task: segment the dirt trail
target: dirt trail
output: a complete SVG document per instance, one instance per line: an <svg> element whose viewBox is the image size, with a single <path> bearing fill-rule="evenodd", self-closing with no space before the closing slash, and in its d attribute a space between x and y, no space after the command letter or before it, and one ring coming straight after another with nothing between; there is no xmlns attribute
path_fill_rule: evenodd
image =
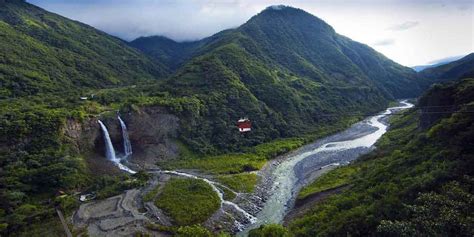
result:
<svg viewBox="0 0 474 237"><path fill-rule="evenodd" d="M149 191L158 185L163 185L163 178L155 178L148 183L147 188L127 190L125 193L102 200L94 201L88 203L82 204L72 217L73 223L76 229L86 229L88 236L130 236L136 233L146 233L155 236L169 236L168 234L150 230L145 227L150 223L157 223L163 225L171 225L170 219L152 204L148 203L144 204L142 198L143 194Z"/></svg>

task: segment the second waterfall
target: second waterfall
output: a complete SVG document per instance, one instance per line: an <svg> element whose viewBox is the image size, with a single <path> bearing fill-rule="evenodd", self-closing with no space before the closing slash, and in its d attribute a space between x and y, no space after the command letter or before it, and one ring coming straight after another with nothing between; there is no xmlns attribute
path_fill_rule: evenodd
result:
<svg viewBox="0 0 474 237"><path fill-rule="evenodd" d="M105 146L106 146L106 158L111 161L119 167L119 169L123 170L132 174L137 173L128 167L124 165L120 162L122 160L116 157L116 155L115 150L112 143L108 130L104 123L100 120L97 121L100 125L101 129L103 133Z"/></svg>
<svg viewBox="0 0 474 237"><path fill-rule="evenodd" d="M120 122L121 127L122 131L123 142L124 150L124 155L125 153L124 159L128 158L132 153L132 148L128 133L127 127L125 123L121 118L122 117L118 116L118 119Z"/></svg>

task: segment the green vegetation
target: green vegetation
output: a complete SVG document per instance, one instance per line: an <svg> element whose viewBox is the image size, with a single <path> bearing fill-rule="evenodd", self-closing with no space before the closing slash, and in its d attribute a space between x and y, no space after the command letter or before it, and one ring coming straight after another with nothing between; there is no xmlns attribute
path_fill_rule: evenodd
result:
<svg viewBox="0 0 474 237"><path fill-rule="evenodd" d="M223 199L226 200L231 201L236 198L236 193L232 190L221 185L217 186L223 191Z"/></svg>
<svg viewBox="0 0 474 237"><path fill-rule="evenodd" d="M217 176L217 180L222 184L228 187L237 192L244 192L248 193L253 192L255 186L257 182L257 175L254 173L240 173L242 174L228 175L223 175Z"/></svg>
<svg viewBox="0 0 474 237"><path fill-rule="evenodd" d="M93 180L93 183L88 188L96 193L97 198L102 199L106 198L120 194L125 190L131 189L136 187L140 187L145 185L149 178L149 174L143 171L141 171L131 176L127 174L118 175L112 176L105 175L97 177Z"/></svg>
<svg viewBox="0 0 474 237"><path fill-rule="evenodd" d="M157 196L160 189L160 186L158 185L155 187L143 196L143 198L142 198L144 202L150 202L155 200Z"/></svg>
<svg viewBox="0 0 474 237"><path fill-rule="evenodd" d="M257 177L246 173L259 169L269 160L313 140L341 129L370 113L378 112L394 98L418 95L421 91L412 71L393 62L370 48L339 35L329 25L299 9L287 8L281 11L265 10L237 29L224 31L201 41L182 44L155 37L135 41L132 45L149 54L153 60L118 39L88 26L45 11L21 0L0 1L0 196L2 203L0 210L0 235L35 235L55 235L55 228L48 234L40 224L52 222L55 217L54 206L58 205L68 214L79 204L73 193L80 191L95 192L100 199L120 193L122 190L143 185L147 178L144 174L111 176L91 173L88 161L90 151L80 150L74 140L64 134L67 122L87 122L98 116L111 117L119 109L122 113L137 111L147 106L159 106L179 118L178 141L182 146L180 159L158 164L169 169L183 168L196 169L213 174L222 182L237 191L251 192ZM216 207L215 193L209 191L208 185L195 180L179 181L176 187L168 186L158 198L179 224L200 223ZM392 136L379 142L386 151L377 151L380 156L389 155L411 136ZM240 135L235 126L236 120L246 116L252 121L252 132ZM193 195L182 195L182 200L175 200L172 192L189 193L193 186L202 191L193 201L179 206L175 203L187 201ZM406 134L414 134L417 127L407 119L394 124ZM435 122L444 117L431 117L428 124ZM433 129L425 135L429 137L439 130ZM224 190L229 200L233 194L228 190ZM189 218L184 215L193 211L197 213ZM59 191L64 191L66 196L56 197ZM187 204L192 210L182 209ZM78 99L87 95L87 101Z"/></svg>
<svg viewBox="0 0 474 237"><path fill-rule="evenodd" d="M292 236L287 229L286 230L283 226L276 224L270 224L268 225L263 225L261 226L257 229L251 230L249 233L249 237L288 237Z"/></svg>
<svg viewBox="0 0 474 237"><path fill-rule="evenodd" d="M178 237L210 237L214 236L210 231L203 227L198 225L194 225L192 226L188 226L180 227L177 232L176 235Z"/></svg>
<svg viewBox="0 0 474 237"><path fill-rule="evenodd" d="M292 138L278 139L251 147L242 147L243 153L229 153L221 155L200 156L188 149L185 145L181 144L181 159L157 163L165 169L196 169L213 174L236 174L246 172L259 170L268 160L284 154L318 138L323 137L343 129L357 121L358 117L350 117L342 119L337 122L327 124L311 132L307 132L299 138Z"/></svg>
<svg viewBox="0 0 474 237"><path fill-rule="evenodd" d="M184 179L172 178L165 186L162 192L155 201L155 205L165 211L173 220L175 224L181 226L197 224L201 223L208 219L220 206L220 202L219 198L210 185L201 180L193 179Z"/></svg>
<svg viewBox="0 0 474 237"><path fill-rule="evenodd" d="M355 173L359 171L357 167L351 166L344 166L335 169L323 175L309 185L303 188L298 195L297 199L304 199L312 194L317 193L331 189L336 188L349 183L352 179Z"/></svg>
<svg viewBox="0 0 474 237"><path fill-rule="evenodd" d="M233 154L228 154L213 156L207 156L202 158L198 157L191 153L185 151L180 160L161 162L158 164L166 169L176 169L180 168L189 169L198 169L215 174L235 174L245 172L258 170L266 163L267 159L273 158L278 155L287 152L300 146L303 144L303 139L282 139L248 148L249 152L247 153ZM184 146L183 149L187 149Z"/></svg>
<svg viewBox="0 0 474 237"><path fill-rule="evenodd" d="M420 72L420 77L428 79L431 85L433 82L441 83L439 82L444 82L455 79L468 78L474 78L474 53L472 53L458 60L439 66L431 68L426 69Z"/></svg>
<svg viewBox="0 0 474 237"><path fill-rule="evenodd" d="M22 1L9 1L0 3L0 85L0 99L32 95L40 93L63 92L74 91L81 88L103 88L109 86L120 86L152 81L167 74L167 68L156 62L153 62L135 50L129 47L122 41L88 26L45 11Z"/></svg>
<svg viewBox="0 0 474 237"><path fill-rule="evenodd" d="M435 87L419 100L419 107L438 106L448 101L457 107L457 112L445 114L419 114L416 109L410 111L403 116L394 117L392 128L377 145L378 149L351 165L359 171L352 175L351 188L343 193L332 196L301 218L294 220L290 226L290 232L298 236L336 236L350 234L358 236L379 235L392 236L470 236L474 234L472 213L474 206L472 201L474 144L474 114L465 112L474 110L473 94L474 90L474 79L468 79L452 84Z"/></svg>
<svg viewBox="0 0 474 237"><path fill-rule="evenodd" d="M230 237L230 235L224 232L220 232L216 234L211 232L205 228L200 225L182 226L176 227L178 226L162 226L157 224L151 223L149 223L146 227L151 230L156 231L164 232L170 234L174 236L189 237Z"/></svg>

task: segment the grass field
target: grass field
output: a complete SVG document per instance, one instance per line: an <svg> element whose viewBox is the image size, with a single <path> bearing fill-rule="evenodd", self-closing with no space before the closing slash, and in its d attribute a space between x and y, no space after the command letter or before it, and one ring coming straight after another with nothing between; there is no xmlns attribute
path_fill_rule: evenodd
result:
<svg viewBox="0 0 474 237"><path fill-rule="evenodd" d="M188 179L172 178L165 186L162 193L159 195L155 201L155 205L165 211L167 215L171 217L176 225L184 226L202 223L210 217L220 206L220 202L219 198L210 185L201 180L193 179Z"/></svg>
<svg viewBox="0 0 474 237"><path fill-rule="evenodd" d="M349 183L353 174L355 174L358 170L358 168L353 166L345 166L334 169L323 175L319 178L309 185L303 188L298 195L297 199L303 199L307 197L312 194L324 191L330 189L338 187L345 184Z"/></svg>

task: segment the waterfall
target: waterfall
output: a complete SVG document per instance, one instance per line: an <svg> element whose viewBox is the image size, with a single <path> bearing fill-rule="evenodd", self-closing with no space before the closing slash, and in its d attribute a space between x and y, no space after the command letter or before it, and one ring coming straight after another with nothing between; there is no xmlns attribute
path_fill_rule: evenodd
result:
<svg viewBox="0 0 474 237"><path fill-rule="evenodd" d="M128 172L133 174L135 173L137 173L126 166L120 163L120 159L119 159L116 157L114 148L108 131L106 126L104 125L102 121L98 120L98 122L100 125L104 136L104 140L106 148L106 158L116 164L119 168L120 169Z"/></svg>
<svg viewBox="0 0 474 237"><path fill-rule="evenodd" d="M132 153L132 149L131 144L129 138L127 127L123 120L122 120L120 116L118 116L118 120L119 119L122 131L123 142L125 157L124 155L124 159L128 158Z"/></svg>

